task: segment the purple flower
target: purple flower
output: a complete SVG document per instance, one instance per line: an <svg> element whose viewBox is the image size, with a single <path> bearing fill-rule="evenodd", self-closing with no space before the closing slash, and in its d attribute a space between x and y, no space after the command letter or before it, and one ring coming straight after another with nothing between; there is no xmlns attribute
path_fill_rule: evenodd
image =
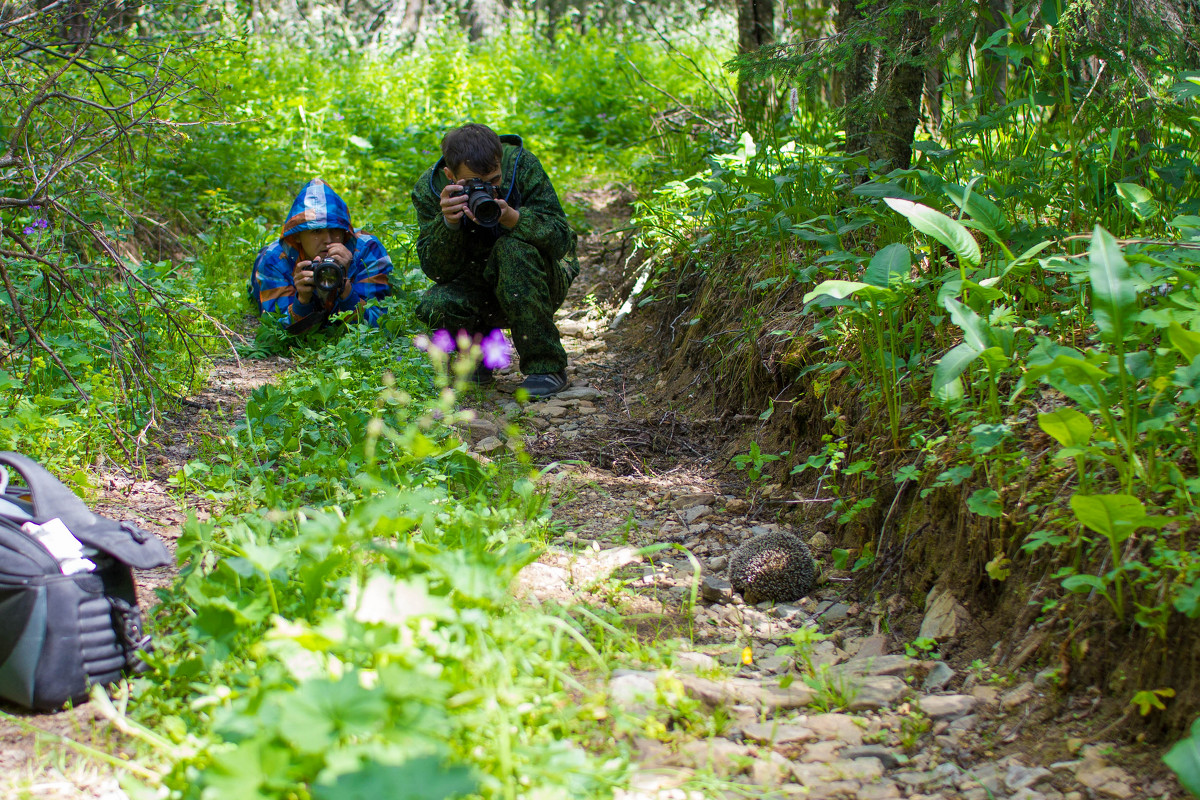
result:
<svg viewBox="0 0 1200 800"><path fill-rule="evenodd" d="M48 219L38 219L33 222L33 227L38 228L44 229L48 228L49 224Z"/></svg>
<svg viewBox="0 0 1200 800"><path fill-rule="evenodd" d="M335 111L334 113L333 111L333 117L334 119L339 121L344 120L344 116L342 114Z"/></svg>
<svg viewBox="0 0 1200 800"><path fill-rule="evenodd" d="M512 349L510 344L506 339L501 329L495 329L482 340L481 346L483 366L489 369L500 369L510 366Z"/></svg>
<svg viewBox="0 0 1200 800"><path fill-rule="evenodd" d="M41 206L39 205L32 205L28 207L32 210L40 210Z"/></svg>
<svg viewBox="0 0 1200 800"><path fill-rule="evenodd" d="M445 329L438 329L432 336L430 340L431 345L445 353L455 352L456 348L455 338Z"/></svg>
<svg viewBox="0 0 1200 800"><path fill-rule="evenodd" d="M32 235L36 232L34 228L30 226L23 227L23 232L27 235Z"/></svg>

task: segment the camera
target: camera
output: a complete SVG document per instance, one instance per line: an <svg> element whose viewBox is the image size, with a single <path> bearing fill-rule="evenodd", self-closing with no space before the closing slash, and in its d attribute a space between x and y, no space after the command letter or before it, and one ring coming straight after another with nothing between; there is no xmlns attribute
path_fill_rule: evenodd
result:
<svg viewBox="0 0 1200 800"><path fill-rule="evenodd" d="M483 227L490 228L498 225L502 211L496 199L496 187L485 181L476 178L472 178L465 181L461 187L467 198L467 205L477 224Z"/></svg>
<svg viewBox="0 0 1200 800"><path fill-rule="evenodd" d="M346 270L341 264L331 257L326 257L314 259L310 267L313 273L314 293L323 303L328 303L329 297L335 297L342 291L346 277Z"/></svg>

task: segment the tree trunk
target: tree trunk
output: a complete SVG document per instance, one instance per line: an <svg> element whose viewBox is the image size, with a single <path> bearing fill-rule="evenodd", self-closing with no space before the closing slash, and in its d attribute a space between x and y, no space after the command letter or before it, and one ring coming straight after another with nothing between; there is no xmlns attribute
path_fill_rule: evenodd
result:
<svg viewBox="0 0 1200 800"><path fill-rule="evenodd" d="M840 39L850 40L852 44L852 53L840 77L840 96L838 100L843 110L845 142L845 151L848 155L868 148L869 121L868 98L874 76L875 50L868 42L854 42L860 35L865 12L856 0L839 0L835 22L836 35Z"/></svg>
<svg viewBox="0 0 1200 800"><path fill-rule="evenodd" d="M922 93L925 83L925 56L929 49L933 18L932 7L937 0L926 0L925 7L908 11L893 19L888 27L885 54L880 63L877 82L878 106L877 124L871 134L870 159L887 161L885 169L908 168L911 163L912 143L920 115Z"/></svg>
<svg viewBox="0 0 1200 800"><path fill-rule="evenodd" d="M407 0L403 18L401 22L400 29L405 36L415 40L419 32L425 7L425 0Z"/></svg>
<svg viewBox="0 0 1200 800"><path fill-rule="evenodd" d="M755 52L775 41L774 30L774 0L737 0L738 18L738 54L743 55ZM771 80L761 83L753 83L747 78L739 76L738 93L739 104L743 118L748 121L760 119L772 93Z"/></svg>

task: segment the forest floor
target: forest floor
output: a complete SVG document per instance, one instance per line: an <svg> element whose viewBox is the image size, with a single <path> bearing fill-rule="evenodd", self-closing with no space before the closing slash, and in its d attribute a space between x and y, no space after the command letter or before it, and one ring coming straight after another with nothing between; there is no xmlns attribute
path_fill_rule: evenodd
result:
<svg viewBox="0 0 1200 800"><path fill-rule="evenodd" d="M577 200L589 204L592 233L581 238L582 272L559 318L570 359L571 387L550 400L521 406L511 398L521 375L510 368L492 389L464 394L460 404L477 412L462 432L481 459L522 446L545 475L557 536L538 561L523 570L515 590L530 603L590 604L621 613L629 636L673 650L672 668L618 668L595 687L608 693L613 733L634 753L638 767L623 800L722 797L758 797L1064 800L1183 797L1182 792L1148 749L1117 747L1087 726L1098 697L1060 697L1049 670L998 674L985 665L941 661L934 647L914 647L890 630L882 601L856 597L848 574L827 570L817 590L796 603L747 605L726 580L730 556L747 539L781 529L778 504L763 502L728 461L745 443L745 418L713 418L701 402L682 404L663 400L653 330L636 312L612 329L613 313L632 283L624 268L632 245L622 230L631 198L623 189L585 191ZM205 392L188 402L137 479L116 472L99 475L99 512L133 520L173 542L189 507L203 516L204 504L180 495L166 480L192 457L202 437L229 429L250 391L289 366L286 359L219 363ZM123 799L109 768L0 718L0 796ZM91 703L60 714L22 716L24 722L119 755L127 745ZM941 638L962 611L942 603L948 612L928 622ZM830 554L828 535L804 534L818 558ZM142 577L142 596L171 578L166 572ZM672 546L646 558L636 550L663 542ZM519 442L505 435L511 421L522 430Z"/></svg>

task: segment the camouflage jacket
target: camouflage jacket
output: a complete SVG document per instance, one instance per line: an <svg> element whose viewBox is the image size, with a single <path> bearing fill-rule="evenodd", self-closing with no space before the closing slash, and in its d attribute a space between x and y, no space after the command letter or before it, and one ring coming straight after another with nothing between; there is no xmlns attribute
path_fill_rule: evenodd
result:
<svg viewBox="0 0 1200 800"><path fill-rule="evenodd" d="M465 218L457 230L444 224L440 206L440 193L448 182L442 170L445 164L443 159L423 173L412 192L412 201L417 212L419 231L417 250L421 269L433 281L440 284L452 282L470 268L484 264L498 236L513 236L534 246L542 255L547 268L558 262L573 278L578 272L575 239L551 182L538 159L525 149L519 136L505 135L500 137L504 148L501 163L502 183L499 196L520 212L519 222L510 231L500 227L484 228Z"/></svg>

